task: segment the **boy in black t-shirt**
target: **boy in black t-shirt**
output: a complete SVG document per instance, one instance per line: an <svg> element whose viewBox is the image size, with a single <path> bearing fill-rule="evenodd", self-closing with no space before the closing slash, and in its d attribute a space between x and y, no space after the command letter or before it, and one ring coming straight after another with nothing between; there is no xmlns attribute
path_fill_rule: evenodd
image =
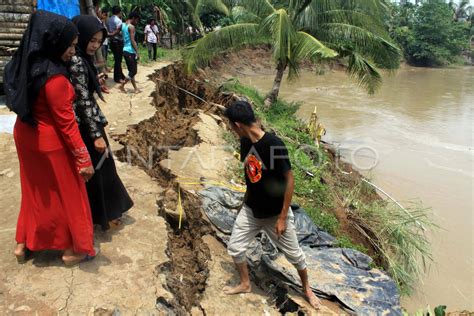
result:
<svg viewBox="0 0 474 316"><path fill-rule="evenodd" d="M232 256L240 277L240 282L236 287L224 287L224 293L228 294L249 293L251 289L245 253L249 244L262 229L277 247L284 253L289 262L295 266L301 279L304 292L308 301L314 308L319 309L320 303L312 291L309 284L304 254L298 243L290 205L294 188L294 179L286 147L282 141L277 136L264 132L256 122L255 116L250 104L244 101L237 101L225 110L225 116L229 119L231 127L241 138L241 158L244 163L245 176L247 188L244 200L244 204L236 219L228 245L228 253Z"/></svg>

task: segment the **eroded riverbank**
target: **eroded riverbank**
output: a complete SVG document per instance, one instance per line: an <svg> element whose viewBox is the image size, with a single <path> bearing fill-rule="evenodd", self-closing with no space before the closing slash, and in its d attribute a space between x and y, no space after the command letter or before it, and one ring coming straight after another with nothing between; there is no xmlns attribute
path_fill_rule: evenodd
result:
<svg viewBox="0 0 474 316"><path fill-rule="evenodd" d="M443 228L430 237L435 261L412 297L404 299L404 305L411 313L427 305L434 306L445 303L449 310L474 310L473 301L474 250L472 246L473 234L473 176L474 172L473 139L474 69L470 67L443 69L434 69L403 67L393 76L386 77L381 90L371 98L342 72L327 70L323 77L304 70L300 79L291 84L285 80L282 85L281 96L287 100L302 103L297 116L306 121L316 105L320 119L327 129L327 133L323 139L336 145L346 160L366 171L362 172L405 206L421 200L425 207L431 207L436 222ZM272 72L252 72L245 66L240 72L246 74L233 73L244 84L254 86L264 93L270 89L273 78Z"/></svg>

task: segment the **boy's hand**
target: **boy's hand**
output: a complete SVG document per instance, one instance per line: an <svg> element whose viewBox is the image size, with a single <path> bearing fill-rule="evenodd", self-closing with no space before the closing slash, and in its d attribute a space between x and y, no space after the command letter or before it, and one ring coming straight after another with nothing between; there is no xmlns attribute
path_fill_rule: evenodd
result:
<svg viewBox="0 0 474 316"><path fill-rule="evenodd" d="M278 218L277 222L276 223L275 229L277 236L278 240L285 232L287 227L286 226L286 219Z"/></svg>

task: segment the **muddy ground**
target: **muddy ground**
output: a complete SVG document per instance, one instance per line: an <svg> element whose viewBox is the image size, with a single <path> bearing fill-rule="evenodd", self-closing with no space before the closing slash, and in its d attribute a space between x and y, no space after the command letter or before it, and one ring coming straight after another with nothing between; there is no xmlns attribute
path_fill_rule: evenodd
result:
<svg viewBox="0 0 474 316"><path fill-rule="evenodd" d="M137 79L143 92L138 95L121 93L115 86L101 106L110 123L107 128L116 156L118 172L136 205L125 216L125 227L119 231L97 232L96 240L102 250L95 260L70 269L63 266L58 252L39 252L24 265L18 265L12 253L15 245L14 236L20 201L19 169L12 134L0 133L0 244L0 314L82 315L181 314L206 315L279 314L283 311L314 313L297 293L280 292L278 297L253 283L253 293L228 297L221 293L222 286L236 282L236 273L223 245L215 236L213 229L201 212L196 192L201 186L197 183L204 178L219 181L227 181L227 163L235 160L231 151L223 146L222 134L225 126L216 107L188 95L176 87L186 87L201 98L221 104L229 102L231 97L219 94L204 77L186 78L178 67L159 63L140 67ZM323 315L343 312L336 304L324 300ZM181 229L177 211L178 199L178 181L184 214ZM2 108L0 115L10 114Z"/></svg>

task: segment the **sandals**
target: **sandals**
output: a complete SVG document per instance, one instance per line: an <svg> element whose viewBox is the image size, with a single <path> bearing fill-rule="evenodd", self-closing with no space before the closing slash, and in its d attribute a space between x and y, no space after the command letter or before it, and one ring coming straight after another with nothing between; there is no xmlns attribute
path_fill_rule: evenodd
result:
<svg viewBox="0 0 474 316"><path fill-rule="evenodd" d="M64 265L69 268L73 267L83 262L87 262L93 260L100 252L100 248L94 246L95 254L94 256L86 255L85 257L79 258L72 260L63 260Z"/></svg>
<svg viewBox="0 0 474 316"><path fill-rule="evenodd" d="M93 260L95 257L96 256L92 256L86 255L85 257L76 259L74 260L63 260L64 265L69 268L72 267L73 267L83 262L85 262Z"/></svg>
<svg viewBox="0 0 474 316"><path fill-rule="evenodd" d="M112 229L119 229L123 228L123 223L121 219L122 218L120 218L110 221L109 222L109 228Z"/></svg>

